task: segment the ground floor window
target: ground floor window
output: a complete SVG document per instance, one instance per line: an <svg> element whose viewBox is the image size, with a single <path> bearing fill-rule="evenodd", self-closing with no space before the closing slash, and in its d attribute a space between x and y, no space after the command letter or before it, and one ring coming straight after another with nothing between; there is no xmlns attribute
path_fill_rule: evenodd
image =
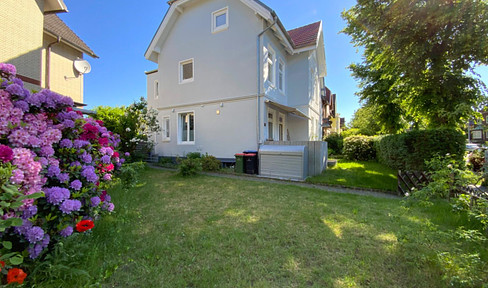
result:
<svg viewBox="0 0 488 288"><path fill-rule="evenodd" d="M268 113L268 139L269 141L273 141L273 121L273 113Z"/></svg>
<svg viewBox="0 0 488 288"><path fill-rule="evenodd" d="M191 144L195 141L194 114L193 112L188 112L186 113L180 113L179 116L179 143L184 144Z"/></svg>
<svg viewBox="0 0 488 288"><path fill-rule="evenodd" d="M163 118L162 127L163 141L170 141L170 117L168 116L164 117Z"/></svg>
<svg viewBox="0 0 488 288"><path fill-rule="evenodd" d="M283 116L280 115L279 120L279 141L283 141L284 139L284 121Z"/></svg>

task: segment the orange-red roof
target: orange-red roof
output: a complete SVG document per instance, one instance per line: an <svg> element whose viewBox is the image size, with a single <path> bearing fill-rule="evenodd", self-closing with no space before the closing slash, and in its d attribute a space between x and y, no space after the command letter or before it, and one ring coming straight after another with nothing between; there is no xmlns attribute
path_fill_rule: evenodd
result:
<svg viewBox="0 0 488 288"><path fill-rule="evenodd" d="M287 31L291 38L294 43L295 48L301 48L313 45L316 45L318 38L318 34L320 27L321 22L320 21L305 26Z"/></svg>

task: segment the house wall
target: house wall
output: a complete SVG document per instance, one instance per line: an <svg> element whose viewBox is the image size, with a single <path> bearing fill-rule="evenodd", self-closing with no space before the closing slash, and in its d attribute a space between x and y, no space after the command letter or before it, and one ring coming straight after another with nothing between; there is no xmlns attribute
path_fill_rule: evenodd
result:
<svg viewBox="0 0 488 288"><path fill-rule="evenodd" d="M262 41L262 46L268 49L272 49L275 55L274 70L274 80L271 82L266 80L263 72L262 76L263 80L263 91L266 97L270 100L284 105L288 105L288 100L287 93L289 85L288 84L288 60L287 58L288 54L278 40L274 35L272 31L268 30L263 36ZM280 91L278 87L278 65L280 58L285 64L285 68L284 91ZM261 63L265 65L266 59L264 54Z"/></svg>
<svg viewBox="0 0 488 288"><path fill-rule="evenodd" d="M171 109L159 109L159 122L163 125L163 118L169 117L170 121L170 140L166 141L162 135L163 131L156 136L155 154L163 156L184 157L187 153L194 152L207 153L216 157L232 159L236 153L240 153L246 150L257 150L256 123L256 118L247 112L256 110L256 102L254 98L224 102L221 108L221 102L210 103L202 105L193 105ZM185 113L193 111L195 119L195 143L191 145L177 145L178 139L179 123L178 118L180 113Z"/></svg>
<svg viewBox="0 0 488 288"><path fill-rule="evenodd" d="M171 132L170 141L162 141L162 134L158 138L154 153L165 156L182 156L190 152L208 153L220 158L233 158L235 153L250 149L257 150L257 132L256 123L257 59L256 44L257 36L262 30L262 23L252 10L239 1L209 0L205 1L196 1L190 6L184 8L184 13L177 18L167 38L162 45L158 60L158 72L147 76L148 105L158 109L161 122L164 116L170 116ZM177 144L178 122L178 112L195 111L195 143L191 145ZM228 7L229 19L229 29L215 34L211 32L212 12ZM179 85L179 62L192 58L194 62L194 81ZM159 82L159 98L154 100L154 80ZM221 115L216 115L218 109Z"/></svg>
<svg viewBox="0 0 488 288"><path fill-rule="evenodd" d="M41 53L43 41L43 21L44 0L29 1L27 0L0 0L0 25L1 29L0 38L0 62L10 63L16 66L18 74L40 81L41 75Z"/></svg>
<svg viewBox="0 0 488 288"><path fill-rule="evenodd" d="M52 46L51 50L50 79L50 89L55 92L72 98L76 102L83 103L83 75L81 75L74 69L73 62L74 60L83 58L83 53L61 42ZM43 49L43 63L47 63L46 58L48 45L56 41L56 38L44 34ZM47 66L44 66L42 86L46 88L47 70Z"/></svg>

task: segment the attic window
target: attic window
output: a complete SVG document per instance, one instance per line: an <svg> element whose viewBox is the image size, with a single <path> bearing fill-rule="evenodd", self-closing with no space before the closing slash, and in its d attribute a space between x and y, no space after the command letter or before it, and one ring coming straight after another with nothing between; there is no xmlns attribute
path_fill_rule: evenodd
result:
<svg viewBox="0 0 488 288"><path fill-rule="evenodd" d="M229 20L228 13L228 8L226 7L224 8L219 10L212 13L212 33L217 33L222 31L228 29L229 23L228 25Z"/></svg>
<svg viewBox="0 0 488 288"><path fill-rule="evenodd" d="M188 59L190 60L181 61L179 64L179 83L182 84L186 83L191 82L194 80L194 63L193 59Z"/></svg>

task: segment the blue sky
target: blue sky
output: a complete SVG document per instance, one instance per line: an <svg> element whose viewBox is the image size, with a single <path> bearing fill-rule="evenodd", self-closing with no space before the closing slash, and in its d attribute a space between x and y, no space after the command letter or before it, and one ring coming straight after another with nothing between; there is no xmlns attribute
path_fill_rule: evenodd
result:
<svg viewBox="0 0 488 288"><path fill-rule="evenodd" d="M126 0L64 0L70 12L58 15L101 58L95 59L88 56L84 57L92 64L92 70L90 74L85 75L84 92L84 102L88 104L88 108L101 105L110 106L128 105L146 94L146 78L144 72L158 68L155 64L145 59L144 54L155 32L169 7L165 0L146 0L137 2ZM341 12L353 6L356 0L261 0L276 11L287 30L312 23L319 20L323 20L328 73L326 84L338 98L337 110L348 122L359 105L358 100L354 93L358 90L357 83L351 76L347 66L353 62L359 62L361 57L347 35L338 33L345 27L345 23L340 16ZM480 69L483 75L488 75L488 68Z"/></svg>

